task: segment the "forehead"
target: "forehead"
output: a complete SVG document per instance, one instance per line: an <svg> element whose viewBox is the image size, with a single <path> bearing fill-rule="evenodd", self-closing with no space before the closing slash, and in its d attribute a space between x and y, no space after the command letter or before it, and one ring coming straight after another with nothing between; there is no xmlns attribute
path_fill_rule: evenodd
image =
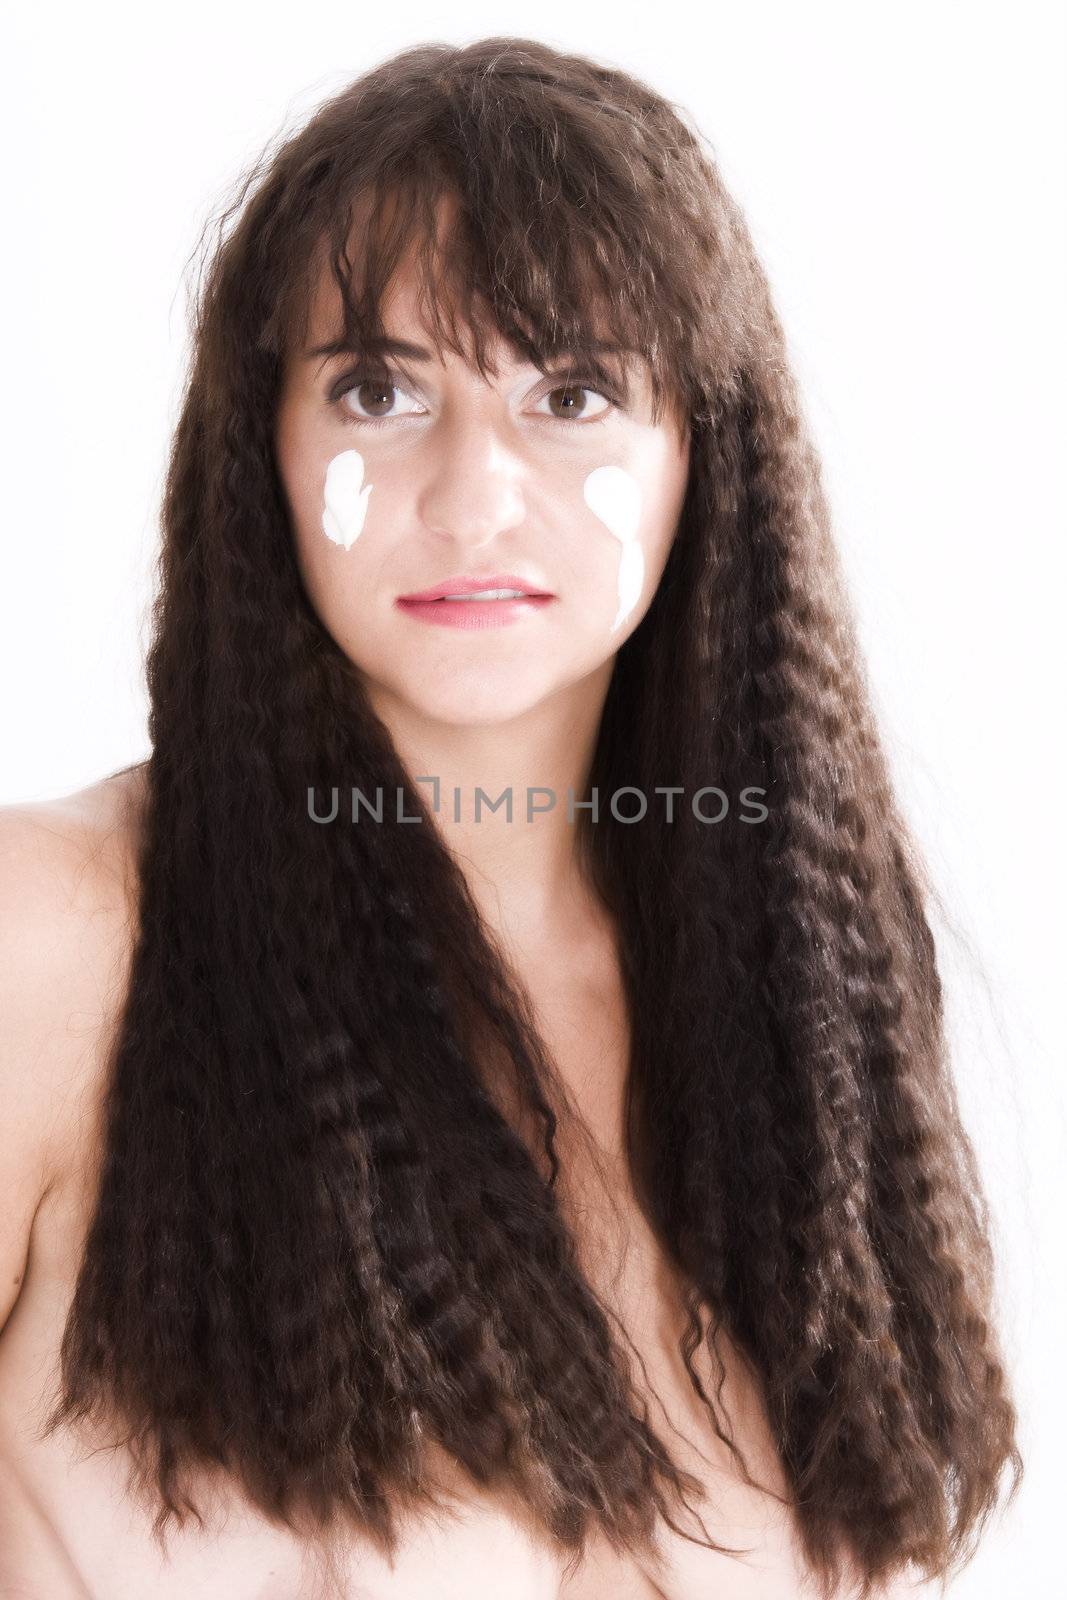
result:
<svg viewBox="0 0 1067 1600"><path fill-rule="evenodd" d="M389 333L434 348L439 343L425 309L424 299L411 257L399 263L380 295L377 310L384 328ZM327 261L315 270L308 302L305 350L343 341L345 325L344 297Z"/></svg>
<svg viewBox="0 0 1067 1600"><path fill-rule="evenodd" d="M439 359L445 351L492 366L514 355L529 359L541 353L594 345L606 351L611 347L611 304L603 291L582 295L580 316L569 321L569 335L553 332L561 323L550 294L535 310L524 311L516 302L515 284L497 284L484 249L473 243L455 193L438 193L429 209L413 213L409 196L391 193L357 196L348 211L340 237L323 241L310 263L296 320L303 323L303 349L343 341L349 349L371 345L380 334L391 334L428 346ZM619 344L614 348L636 359L637 349ZM551 278L542 264L536 275L547 285Z"/></svg>
<svg viewBox="0 0 1067 1600"><path fill-rule="evenodd" d="M409 260L400 263L379 297L377 309L386 343L403 342L419 347L421 357L446 362L451 353L475 366L475 353L471 327L465 326L461 315L453 320L445 340L428 307L426 288ZM346 338L344 297L327 263L317 272L309 298L303 355L320 363L334 354L342 355L358 347L373 351L380 341L376 338ZM480 341L489 370L502 366L532 364L532 353L507 336L489 312L479 318ZM620 362L634 369L631 376L640 380L645 364L640 353L612 339L603 319L593 318L593 336L582 344L613 364ZM415 356L415 351L397 353Z"/></svg>

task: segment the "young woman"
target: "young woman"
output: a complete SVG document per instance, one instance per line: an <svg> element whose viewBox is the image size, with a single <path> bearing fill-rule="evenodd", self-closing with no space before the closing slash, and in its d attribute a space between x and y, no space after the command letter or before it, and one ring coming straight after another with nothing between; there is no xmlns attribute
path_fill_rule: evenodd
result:
<svg viewBox="0 0 1067 1600"><path fill-rule="evenodd" d="M60 804L7 810L5 839L3 1329L0 1347L3 1579L21 1595L285 1597L785 1597L805 1592L886 1594L963 1562L1019 1453L994 1322L992 1258L981 1184L954 1101L924 874L896 806L872 718L814 456L773 306L743 221L698 136L674 107L629 76L526 39L410 49L353 83L275 152L228 215L197 305L193 358L166 488L161 583L149 661L151 757Z"/></svg>

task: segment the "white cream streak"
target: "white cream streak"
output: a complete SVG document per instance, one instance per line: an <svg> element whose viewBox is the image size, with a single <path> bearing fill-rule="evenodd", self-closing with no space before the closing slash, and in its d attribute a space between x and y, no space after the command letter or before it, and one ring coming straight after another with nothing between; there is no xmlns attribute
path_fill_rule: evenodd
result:
<svg viewBox="0 0 1067 1600"><path fill-rule="evenodd" d="M330 460L325 477L322 528L327 538L348 550L362 531L372 485L363 486L364 463L359 451L350 448Z"/></svg>
<svg viewBox="0 0 1067 1600"><path fill-rule="evenodd" d="M586 478L583 491L585 502L621 545L618 579L618 609L610 631L615 632L638 602L642 591L644 575L644 555L637 539L641 513L642 498L639 484L629 473L616 465L607 465L595 469Z"/></svg>

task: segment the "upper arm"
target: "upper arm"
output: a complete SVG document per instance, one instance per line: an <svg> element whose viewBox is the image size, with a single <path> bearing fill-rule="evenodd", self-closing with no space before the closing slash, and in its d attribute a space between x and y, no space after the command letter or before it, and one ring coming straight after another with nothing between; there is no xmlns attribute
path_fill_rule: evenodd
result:
<svg viewBox="0 0 1067 1600"><path fill-rule="evenodd" d="M113 879L91 847L89 833L60 808L32 805L0 808L0 1330L5 1325L23 1285L32 1227L40 1202L63 1173L89 1112L105 1023L113 1000L120 941L116 940L118 904Z"/></svg>

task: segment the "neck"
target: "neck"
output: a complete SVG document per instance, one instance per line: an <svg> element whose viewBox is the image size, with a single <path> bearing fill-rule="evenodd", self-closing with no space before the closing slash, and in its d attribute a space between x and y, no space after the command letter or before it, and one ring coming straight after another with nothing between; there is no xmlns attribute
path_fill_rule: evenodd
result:
<svg viewBox="0 0 1067 1600"><path fill-rule="evenodd" d="M568 821L568 802L584 800L612 664L610 659L598 672L509 720L483 725L459 725L430 719L375 685L367 687L375 712L388 728L400 758L431 809L444 840L458 862L486 923L516 948L534 949L590 908L592 893L581 869L577 849L577 817ZM485 803L505 799L494 811ZM506 796L511 791L510 821Z"/></svg>

